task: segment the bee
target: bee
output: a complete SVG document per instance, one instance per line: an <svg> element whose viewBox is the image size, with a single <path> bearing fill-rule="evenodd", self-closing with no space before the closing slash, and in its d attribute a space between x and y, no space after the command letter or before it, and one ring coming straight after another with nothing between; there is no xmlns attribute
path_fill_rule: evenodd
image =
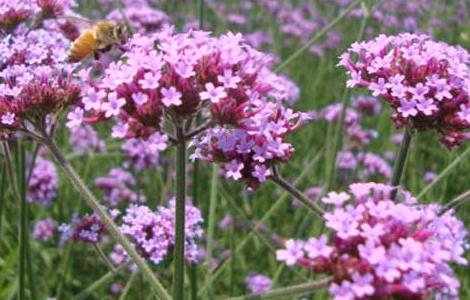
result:
<svg viewBox="0 0 470 300"><path fill-rule="evenodd" d="M99 59L100 54L109 51L114 45L120 48L126 41L128 37L128 32L127 27L125 24L114 21L106 20L102 20L94 22L80 19L78 20L70 20L73 22L79 22L88 24L87 28L73 42L68 52L68 60L71 62L79 62L91 53L95 59ZM67 18L68 21L71 18Z"/></svg>

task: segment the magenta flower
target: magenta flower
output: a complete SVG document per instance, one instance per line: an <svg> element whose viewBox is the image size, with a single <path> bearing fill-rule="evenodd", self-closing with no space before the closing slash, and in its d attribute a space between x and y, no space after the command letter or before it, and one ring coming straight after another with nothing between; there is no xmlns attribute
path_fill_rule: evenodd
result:
<svg viewBox="0 0 470 300"><path fill-rule="evenodd" d="M145 196L139 195L131 189L137 185L137 181L131 173L123 169L119 168L114 168L110 170L108 175L104 177L99 177L95 179L95 185L104 192L104 200L112 207L118 206L121 202L132 203L141 202L145 202Z"/></svg>
<svg viewBox="0 0 470 300"><path fill-rule="evenodd" d="M132 205L126 209L126 213L122 218L123 223L120 227L121 231L132 239L143 256L158 265L169 253L171 256L171 250L174 246L175 240L175 200L171 198L169 207L159 206L155 212L144 206ZM193 206L188 202L186 207L185 224L185 255L187 260L196 262L199 257L199 253L196 241L202 237L203 231L201 226L202 218L199 209Z"/></svg>
<svg viewBox="0 0 470 300"><path fill-rule="evenodd" d="M77 242L82 242L94 244L102 240L102 235L107 231L104 225L98 216L94 214L90 215L86 215L82 217L74 216L72 220L71 224L63 224L57 229L62 233L61 240L63 242L70 240Z"/></svg>
<svg viewBox="0 0 470 300"><path fill-rule="evenodd" d="M249 275L245 278L245 282L250 293L258 294L267 292L271 290L273 282L270 278L264 275L254 273Z"/></svg>
<svg viewBox="0 0 470 300"><path fill-rule="evenodd" d="M470 55L466 50L458 46L450 46L442 42L436 42L426 35L402 34L395 36L388 36L382 35L369 42L357 42L342 56L339 64L347 68L349 76L354 79L354 83L348 82L348 86L368 88L376 96L381 96L389 103L394 111L392 118L398 128L407 126L421 130L433 129L440 133L442 143L449 147L457 147L470 135L463 133L470 129L470 123L466 112L470 106L470 69L469 65Z"/></svg>
<svg viewBox="0 0 470 300"><path fill-rule="evenodd" d="M467 245L468 233L463 223L456 218L452 210L440 215L440 207L434 204L428 205L418 205L417 200L405 191L398 195L401 202L392 201L391 194L393 187L375 183L355 183L350 186L350 197L348 201L334 207L333 211L325 213L326 225L333 233L332 242L328 244L326 234L319 238L312 238L305 242L298 240L289 240L284 249L277 251L277 259L291 266L298 264L312 269L315 273L325 273L333 277L329 290L334 299L394 298L405 299L428 299L432 293L437 297L457 298L459 283L449 265L454 264L466 265L465 252ZM323 199L330 204L330 196Z"/></svg>
<svg viewBox="0 0 470 300"><path fill-rule="evenodd" d="M163 98L162 96L162 101L165 106L168 107L173 106L171 105L178 106L182 104L181 98L182 94L181 93L177 91L175 87L170 87L169 89L166 88L162 88L161 91Z"/></svg>
<svg viewBox="0 0 470 300"><path fill-rule="evenodd" d="M220 86L216 87L211 83L207 83L205 86L206 90L202 92L199 94L202 100L209 100L213 103L217 103L222 99L228 95L225 91L224 87Z"/></svg>
<svg viewBox="0 0 470 300"><path fill-rule="evenodd" d="M42 157L38 157L32 171L30 179L28 184L28 188L26 197L28 202L36 203L43 206L47 206L51 205L53 201L56 197L59 184L59 177L56 169L54 163Z"/></svg>
<svg viewBox="0 0 470 300"><path fill-rule="evenodd" d="M33 236L35 240L46 241L48 241L53 238L54 235L57 229L57 224L54 220L50 218L46 218L46 219L39 220L35 223L33 231Z"/></svg>

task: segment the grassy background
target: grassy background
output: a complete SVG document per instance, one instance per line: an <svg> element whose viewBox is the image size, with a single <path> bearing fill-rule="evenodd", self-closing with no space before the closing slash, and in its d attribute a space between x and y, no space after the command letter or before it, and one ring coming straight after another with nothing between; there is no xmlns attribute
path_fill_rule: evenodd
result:
<svg viewBox="0 0 470 300"><path fill-rule="evenodd" d="M251 270L273 277L275 288L303 282L314 277L302 268L290 269L275 261L275 246L270 242L269 235L274 233L284 237L294 237L303 238L319 234L324 227L304 209L296 209L291 206L291 197L270 183L265 184L255 193L246 193L242 184L221 179L217 184L217 203L216 217L218 222L227 212L235 218L252 224L258 220L263 220L268 230L267 234L258 234L249 226L233 228L227 231L215 230L215 257L219 256L223 250L231 249L233 256L224 265L223 270L210 286L213 294L223 296L246 294L244 278ZM107 271L106 266L97 258L93 248L87 245L68 244L60 248L55 242L45 243L31 241L31 247L34 281L41 299L60 295L62 299L70 299L101 278ZM345 87L344 71L336 67L338 56L354 41L360 26L360 20L345 18L337 27L343 34L343 41L340 47L319 58L305 52L282 71L298 84L301 90L301 97L295 108L305 111L322 108L329 104L340 101ZM334 124L313 122L306 125L290 139L296 150L289 164L280 167L286 178L301 178L296 185L301 189L324 184L333 141ZM19 205L7 185L0 190L3 199L0 238L0 299L13 299L18 293L17 261L19 256L18 241ZM405 187L417 195L426 185L422 179L425 172L431 169L439 173L468 147L468 143L457 151L448 151L439 144L436 134L425 133L419 135L413 142L404 182ZM100 125L101 137L107 139L109 152L105 154L86 157L75 157L67 144L67 131L62 129L58 131L57 139L89 186L94 188L94 177L106 175L110 168L121 165L123 159L117 150L118 142L110 140L107 125ZM69 221L72 214L91 212L61 173L60 187L57 199L50 208L45 209L31 204L29 222L51 216L60 223ZM171 162L156 170L146 171L135 175L141 180L141 192L145 193L151 207L166 201L173 190L173 151L169 150L163 155ZM460 163L439 183L425 195L424 200L445 203L469 188L470 155ZM366 127L376 129L380 137L365 147L367 151L382 154L387 150L396 151L396 147L390 141L390 137L397 132L389 118L390 112L385 108L380 116L365 120ZM270 51L276 52L283 61L301 45L286 46L273 18L262 11L254 9L250 28L262 29L273 33L274 41ZM211 185L211 166L201 164L199 170L197 204L204 216L208 216ZM129 283L130 290L127 299L151 299L148 286L139 274L130 278L128 271L114 277L111 282ZM468 49L470 45L468 23L434 33L437 38L452 44L459 44ZM170 15L192 14L197 16L198 6L190 0L178 4L164 3L159 6ZM219 18L211 8L206 7L204 21L216 33L241 29L230 27ZM456 269L462 284L461 299L470 299L470 269L461 267ZM100 13L95 1L81 1L79 8L85 15L96 18ZM85 299L118 299L109 292L110 284L104 284ZM156 269L165 286L171 286L171 263L165 262ZM458 214L470 227L470 204L458 208ZM209 273L207 265L203 265L198 268L199 283L201 287ZM367 26L374 35L380 32L390 33L375 22ZM338 14L337 9L323 3L324 14L333 17ZM332 188L339 190L345 189L345 182L335 181ZM322 299L327 295L323 292L306 297L308 299ZM103 243L106 252L112 250L112 243ZM447 15L442 18L452 18L452 7ZM363 91L352 91L357 95Z"/></svg>

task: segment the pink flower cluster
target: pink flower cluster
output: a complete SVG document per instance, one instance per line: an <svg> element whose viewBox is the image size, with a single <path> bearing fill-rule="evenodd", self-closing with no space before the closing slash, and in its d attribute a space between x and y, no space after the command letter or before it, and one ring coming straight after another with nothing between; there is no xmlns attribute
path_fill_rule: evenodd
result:
<svg viewBox="0 0 470 300"><path fill-rule="evenodd" d="M33 202L45 206L49 206L53 201L56 197L57 191L59 184L59 180L56 168L53 162L39 156L36 160L35 164L30 176L28 184L28 188L26 197L28 202Z"/></svg>
<svg viewBox="0 0 470 300"><path fill-rule="evenodd" d="M157 132L150 136L147 140L139 138L132 138L127 140L121 147L122 151L129 157L132 164L138 171L154 168L158 165L159 161L159 152L164 151L167 147L168 137Z"/></svg>
<svg viewBox="0 0 470 300"><path fill-rule="evenodd" d="M421 130L433 129L441 133L441 140L447 147L456 147L460 145L462 140L470 138L470 134L462 131L470 129L470 55L465 49L434 41L425 35L401 34L396 36L389 36L381 35L373 40L366 42L356 42L341 57L340 65L346 67L350 78L347 83L347 87L363 87L369 89L374 96L381 96L389 103L394 111L392 118L398 128L408 126Z"/></svg>
<svg viewBox="0 0 470 300"><path fill-rule="evenodd" d="M80 99L80 87L73 82L70 75L74 66L66 62L67 50L70 43L60 34L40 29L31 31L26 35L8 35L0 40L0 59L3 63L0 66L0 137L17 130L28 131L29 124L42 128L46 127L47 118L50 114L59 112Z"/></svg>
<svg viewBox="0 0 470 300"><path fill-rule="evenodd" d="M158 133L159 139L163 139L163 125L165 121L176 122L189 119L202 110L204 116L211 119L214 127L193 143L196 148L193 158L225 163L228 177L247 179L250 185L254 186L269 176L269 168L275 161L287 161L294 149L285 140L287 134L297 129L308 116L284 107L284 103L295 100L299 94L288 80L271 72L268 67L269 57L245 44L241 35L229 33L218 37L211 37L208 32L196 31L176 35L171 28L166 28L160 32L146 37L135 35L129 42L123 60L112 64L105 70L104 76L97 81L89 79L86 94L81 105L68 115L69 124L78 125L84 118L84 111L98 119L118 118L118 124L114 126L112 136L118 138L148 138Z"/></svg>
<svg viewBox="0 0 470 300"><path fill-rule="evenodd" d="M33 236L35 240L46 241L48 241L53 238L54 235L57 229L57 224L54 220L50 218L46 218L46 219L39 220L35 223L33 231Z"/></svg>
<svg viewBox="0 0 470 300"><path fill-rule="evenodd" d="M366 98L361 96L357 98L353 99L353 108L347 108L345 112L344 126L348 137L347 146L348 149L360 149L364 146L370 143L371 140L377 137L377 133L373 130L369 130L364 128L361 123L363 119L363 115L371 114L375 115L379 113L381 108L375 104L374 99ZM335 103L323 108L320 112L316 113L316 119L322 119L328 122L335 122L339 121L343 107L342 103Z"/></svg>
<svg viewBox="0 0 470 300"><path fill-rule="evenodd" d="M370 152L364 152L354 153L350 151L344 151L338 153L337 160L337 166L339 170L344 171L358 171L358 179L363 180L369 179L377 175L387 180L391 178L392 172L392 168L388 162L378 155Z"/></svg>
<svg viewBox="0 0 470 300"><path fill-rule="evenodd" d="M280 25L280 31L287 36L286 42L290 44L297 42L304 45L314 34L325 26L329 20L319 8L317 4L313 3L303 2L297 6L288 1L263 0L259 2L264 10L271 13L275 19ZM342 37L340 31L332 30L327 33L325 40L310 47L309 51L315 55L322 56L327 51L331 49L336 49L342 41Z"/></svg>
<svg viewBox="0 0 470 300"><path fill-rule="evenodd" d="M145 196L141 195L140 196L130 188L136 186L137 182L133 175L129 172L121 168L112 168L107 177L99 177L95 179L95 185L104 192L103 198L111 207L115 207L123 202L128 203L145 202Z"/></svg>
<svg viewBox="0 0 470 300"><path fill-rule="evenodd" d="M23 0L0 0L0 29L5 32L9 33L15 30L17 26L25 21L38 11L38 8L33 1Z"/></svg>
<svg viewBox="0 0 470 300"><path fill-rule="evenodd" d="M470 6L465 0L458 0L454 2L457 6L456 12L452 11L452 16L448 18L440 18L446 16L449 12L450 7L444 3L438 2L434 2L431 0L417 0L413 1L397 0L389 0L378 5L371 13L371 18L382 26L389 29L401 31L417 32L421 32L427 28L436 27L440 28L451 25L449 23L457 23L465 24L464 21L468 15ZM354 17L363 17L363 9L354 9L351 14ZM338 4L345 6L351 4L354 0L337 0Z"/></svg>
<svg viewBox="0 0 470 300"><path fill-rule="evenodd" d="M97 132L89 125L84 124L78 127L74 127L70 129L69 142L72 148L73 152L80 155L84 155L89 154L93 152L106 152L106 143L99 137Z"/></svg>
<svg viewBox="0 0 470 300"><path fill-rule="evenodd" d="M86 215L82 217L74 216L71 224L62 224L58 230L62 233L61 240L63 242L70 240L77 242L81 241L82 242L94 244L99 242L101 240L102 236L107 230L105 226L100 219L95 213L91 215Z"/></svg>
<svg viewBox="0 0 470 300"><path fill-rule="evenodd" d="M122 11L118 10L114 10L109 13L106 18L108 20L114 20L120 22L125 22L124 17L125 15L135 31L142 34L155 32L159 30L165 26L169 24L169 17L162 11L146 5L134 5L130 6L126 6Z"/></svg>
<svg viewBox="0 0 470 300"><path fill-rule="evenodd" d="M318 273L326 273L333 276L329 290L335 299L393 298L402 299L427 299L433 294L439 299L455 299L458 294L459 282L450 267L451 263L463 265L467 264L464 254L467 244L468 234L463 223L456 218L451 210L439 216L440 209L439 205L420 205L407 191L400 194L402 202L395 202L390 198L393 187L375 183L358 183L350 185L350 193L341 193L331 192L321 201L334 206L333 211L325 213L326 226L333 231L332 245L328 243L327 235L305 241L299 240L288 240L284 249L277 251L277 259L283 261L289 266L298 264L309 268Z"/></svg>
<svg viewBox="0 0 470 300"><path fill-rule="evenodd" d="M145 206L132 205L128 207L125 214L122 218L123 223L120 227L121 232L129 236L135 243L142 256L156 264L158 264L171 252L175 242L175 200L171 199L169 203L169 207L159 206L155 212ZM185 215L185 255L187 260L194 261L199 257L196 241L202 237L203 233L201 225L203 220L199 209L194 207L188 200Z"/></svg>
<svg viewBox="0 0 470 300"><path fill-rule="evenodd" d="M269 167L278 162L286 162L290 157L293 151L293 146L285 141L285 136L289 133L297 129L306 116L302 114L295 113L290 109L286 109L282 106L274 104L265 106L266 111L261 113L262 119L259 121L254 118L252 120L254 130L246 129L229 129L222 127L216 127L210 130L198 140L193 143L196 148L195 152L192 156L193 159L201 159L206 161L223 163L223 168L226 178L232 178L236 180L244 179L249 189L255 189L261 183L265 181L272 173Z"/></svg>
<svg viewBox="0 0 470 300"><path fill-rule="evenodd" d="M272 279L266 276L261 274L254 273L249 275L245 278L245 282L250 293L258 294L267 292L271 290L273 282Z"/></svg>

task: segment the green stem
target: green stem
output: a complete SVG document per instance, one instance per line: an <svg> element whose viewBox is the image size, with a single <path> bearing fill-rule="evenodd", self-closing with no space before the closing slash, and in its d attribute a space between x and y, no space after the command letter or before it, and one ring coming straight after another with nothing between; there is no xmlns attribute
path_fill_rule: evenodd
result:
<svg viewBox="0 0 470 300"><path fill-rule="evenodd" d="M238 242L235 251L227 259L222 262L216 270L211 276L209 282L214 282L223 272L235 255L237 253L239 253L243 250L250 240L258 235L259 224L263 224L267 222L270 217L276 212L287 199L290 194L285 190L276 201L264 215L260 220L258 224L254 226L252 230L242 241ZM312 160L308 162L306 166L301 173L294 182L294 186L298 184L314 169L313 166L317 164L320 159L323 155L324 149L321 149ZM198 295L204 295L208 289L208 285L205 283L199 291ZM315 151L317 149L312 149Z"/></svg>
<svg viewBox="0 0 470 300"><path fill-rule="evenodd" d="M349 105L351 92L349 88L345 88L343 92L342 99L342 104L340 116L335 128L332 151L330 151L328 165L327 165L325 185L323 188L323 192L324 194L328 192L332 186L336 175L336 163L337 155L342 146L342 140L344 132L344 126L346 114L347 109ZM359 41L364 38L365 32L370 16L371 10L370 12L367 6L363 1L362 5L364 14L358 34L355 40Z"/></svg>
<svg viewBox="0 0 470 300"><path fill-rule="evenodd" d="M199 183L199 179L200 165L198 160L195 160L193 166L194 166L193 170L192 187L192 197L193 205L197 206L198 202ZM192 300L197 300L198 286L198 265L196 262L192 262L194 263L191 263L190 275L191 297Z"/></svg>
<svg viewBox="0 0 470 300"><path fill-rule="evenodd" d="M235 297L226 299L227 300L253 300L276 299L293 299L294 296L306 294L314 292L324 288L331 282L331 278L326 278L320 280L301 284L272 290L268 292L261 294L253 294Z"/></svg>
<svg viewBox="0 0 470 300"><path fill-rule="evenodd" d="M26 285L26 271L27 250L26 252L27 215L26 208L27 210L26 195L26 187L25 183L26 179L25 168L25 153L20 141L18 139L17 160L17 167L18 189L20 194L17 195L20 202L20 215L19 238L20 242L19 245L20 249L19 272L19 299L21 300L25 299Z"/></svg>
<svg viewBox="0 0 470 300"><path fill-rule="evenodd" d="M300 191L293 185L281 177L276 168L273 168L273 174L270 178L271 180L290 194L300 201L321 218L323 218L325 211L315 202L310 199Z"/></svg>
<svg viewBox="0 0 470 300"><path fill-rule="evenodd" d="M199 29L202 30L203 30L204 24L204 0L199 0Z"/></svg>
<svg viewBox="0 0 470 300"><path fill-rule="evenodd" d="M95 291L107 283L118 274L123 271L127 269L129 265L129 263L125 263L119 267L114 271L110 271L108 272L76 296L71 299L74 300L89 299L89 296ZM133 277L136 272L135 272L131 275L131 279Z"/></svg>
<svg viewBox="0 0 470 300"><path fill-rule="evenodd" d="M146 277L161 299L171 299L170 295L169 295L144 260L137 252L134 247L120 231L118 227L110 217L106 211L101 205L66 159L61 151L51 139L47 138L45 143L57 160L63 169L66 175L79 193L80 193L87 203L99 216L101 220L106 226L114 240L122 245L132 260Z"/></svg>
<svg viewBox="0 0 470 300"><path fill-rule="evenodd" d="M178 139L176 158L176 213L175 237L174 260L174 277L173 298L176 300L184 300L184 279L185 275L184 271L185 255L184 257L185 226L185 214L186 180L186 144L183 126L178 126L177 131L177 141Z"/></svg>
<svg viewBox="0 0 470 300"><path fill-rule="evenodd" d="M0 178L0 236L4 236L2 235L3 213L4 205L5 201L4 200L5 196L6 178L6 163L3 163L2 166L0 176L1 180Z"/></svg>
<svg viewBox="0 0 470 300"><path fill-rule="evenodd" d="M435 179L430 183L418 194L417 198L420 199L428 192L438 183L448 176L457 166L459 166L460 162L469 155L470 155L470 147L469 147L451 163L440 173L436 179Z"/></svg>
<svg viewBox="0 0 470 300"><path fill-rule="evenodd" d="M119 300L123 300L127 299L128 294L136 278L137 278L138 272L133 272L130 277L126 285L119 298Z"/></svg>
<svg viewBox="0 0 470 300"><path fill-rule="evenodd" d="M405 131L402 142L399 149L395 160L391 182L391 186L396 187L392 193L392 199L395 199L401 180L403 176L404 170L410 144L412 137L411 133L411 129L407 128Z"/></svg>
<svg viewBox="0 0 470 300"><path fill-rule="evenodd" d="M108 269L112 272L116 272L114 271L116 270L114 266L109 260L106 255L98 244L94 243L96 244L93 244L94 248L98 255L101 259L106 265Z"/></svg>
<svg viewBox="0 0 470 300"><path fill-rule="evenodd" d="M218 178L218 168L215 163L212 167L212 172L210 184L211 184L209 209L208 222L207 234L206 261L207 265L210 266L213 258L214 232L216 224L216 212L217 200ZM209 287L212 285L210 281L206 283ZM210 287L207 292L210 294L211 293ZM210 280L210 273L207 279Z"/></svg>
<svg viewBox="0 0 470 300"><path fill-rule="evenodd" d="M32 258L30 244L29 230L27 230L26 233L26 242L27 266L28 280L31 294L31 298L32 300L36 300L37 298L36 282L33 275L33 271ZM29 223L29 208L27 205L26 210L26 228L28 229L30 228Z"/></svg>
<svg viewBox="0 0 470 300"><path fill-rule="evenodd" d="M470 190L468 190L451 201L449 202L443 207L441 212L440 215L442 215L446 212L460 205L466 203L464 202L470 201Z"/></svg>
<svg viewBox="0 0 470 300"><path fill-rule="evenodd" d="M355 8L355 7L364 0L357 0L352 3L338 16L314 35L305 45L300 48L285 60L278 66L274 70L276 73L282 70L305 51L307 50L316 42L332 29Z"/></svg>

